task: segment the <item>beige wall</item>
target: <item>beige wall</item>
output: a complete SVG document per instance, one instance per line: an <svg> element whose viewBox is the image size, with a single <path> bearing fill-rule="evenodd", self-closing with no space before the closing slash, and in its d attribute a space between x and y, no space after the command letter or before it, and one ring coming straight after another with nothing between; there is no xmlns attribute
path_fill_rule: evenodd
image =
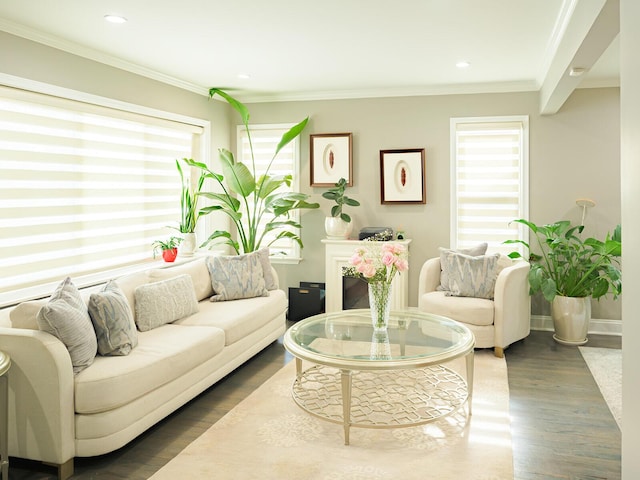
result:
<svg viewBox="0 0 640 480"><path fill-rule="evenodd" d="M302 190L321 203L321 209L303 213L304 262L296 266L277 266L283 287L294 286L301 280L323 281L324 276L323 223L331 205L320 196L324 189L309 187L309 133L354 133L354 185L348 194L361 201L362 206L348 210L355 220L355 232L365 226L388 226L397 229L402 228L413 241L411 247L411 268L409 273L410 305L417 305L417 280L420 267L426 259L437 254L438 246L449 246L449 121L451 117L508 115L530 115L530 219L540 224L563 218L579 221L581 212L574 202L578 197L592 198L598 205L587 214L586 233L601 236L620 222L620 159L619 89L578 90L555 116L543 117L538 114L538 96L536 92L500 94L460 95L249 104L253 123L278 123L295 122L310 115L310 123L302 137ZM0 32L0 72L145 106L209 120L212 125L212 155L215 160L217 148L235 145L235 124L238 120L226 105L191 92ZM379 189L379 149L426 148L426 205L381 205ZM593 318L621 319L619 302L607 300L594 304ZM539 305L537 313L544 313L544 305Z"/></svg>
<svg viewBox="0 0 640 480"><path fill-rule="evenodd" d="M323 222L332 204L321 198L322 188L311 188L309 184L309 134L353 132L354 185L348 194L361 201L362 206L348 210L354 219L354 232L365 226L385 226L404 229L408 238L412 238L409 280L410 305L417 305L417 280L420 267L427 258L437 255L438 246L449 246L450 164L449 121L451 117L513 115L530 115L530 219L537 223L546 223L565 218L579 223L582 210L575 204L576 198L589 197L598 205L589 211L585 222L587 235L603 236L620 221L620 192L619 89L591 89L576 91L559 113L553 116L539 116L538 97L535 92L523 93L433 96L280 103L259 103L249 105L253 123L295 122L308 115L311 119L302 140L302 191L313 195L313 200L320 202L321 210L303 214L304 261L297 267L278 267L284 286L295 286L301 280L321 281L324 277ZM379 187L379 150L394 148L426 148L427 205L381 205ZM605 300L594 303L593 318L620 319L620 301ZM540 301L534 313L547 314L548 308Z"/></svg>

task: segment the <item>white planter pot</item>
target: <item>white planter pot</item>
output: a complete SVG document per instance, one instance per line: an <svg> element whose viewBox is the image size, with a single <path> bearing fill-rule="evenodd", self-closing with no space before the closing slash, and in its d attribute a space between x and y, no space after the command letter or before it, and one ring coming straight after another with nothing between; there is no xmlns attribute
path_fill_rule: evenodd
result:
<svg viewBox="0 0 640 480"><path fill-rule="evenodd" d="M181 256L193 256L196 250L197 246L197 239L195 233L183 233L183 239L179 247L179 252Z"/></svg>
<svg viewBox="0 0 640 480"><path fill-rule="evenodd" d="M557 342L566 345L582 345L588 342L587 336L589 324L591 317L591 297L572 297L556 296L551 304L551 315L553 320L555 333L553 337Z"/></svg>
<svg viewBox="0 0 640 480"><path fill-rule="evenodd" d="M343 221L340 217L325 217L325 231L328 238L333 239L348 239L352 230L352 223Z"/></svg>

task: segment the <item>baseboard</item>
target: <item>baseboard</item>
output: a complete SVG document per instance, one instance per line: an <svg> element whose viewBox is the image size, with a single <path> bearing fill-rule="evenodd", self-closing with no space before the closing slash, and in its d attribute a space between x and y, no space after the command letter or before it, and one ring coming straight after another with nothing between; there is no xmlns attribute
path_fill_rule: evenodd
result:
<svg viewBox="0 0 640 480"><path fill-rule="evenodd" d="M622 320L600 319L594 319L592 318L588 330L589 334L612 335L622 336ZM531 330L554 331L553 322L550 316L540 315L531 315Z"/></svg>

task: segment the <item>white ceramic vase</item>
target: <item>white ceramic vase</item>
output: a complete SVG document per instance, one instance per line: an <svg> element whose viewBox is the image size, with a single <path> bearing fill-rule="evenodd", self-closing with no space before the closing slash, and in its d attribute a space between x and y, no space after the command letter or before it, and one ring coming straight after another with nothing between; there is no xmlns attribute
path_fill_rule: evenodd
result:
<svg viewBox="0 0 640 480"><path fill-rule="evenodd" d="M589 324L591 317L591 297L574 297L556 296L551 304L551 315L553 320L555 333L553 337L557 342L566 345L582 345L588 342L587 336Z"/></svg>
<svg viewBox="0 0 640 480"><path fill-rule="evenodd" d="M183 239L180 245L179 250L181 256L193 256L196 250L197 246L197 239L196 234L192 232L192 233L183 233Z"/></svg>
<svg viewBox="0 0 640 480"><path fill-rule="evenodd" d="M346 222L339 217L325 217L325 231L328 238L333 239L347 239L351 233L352 229L352 222Z"/></svg>

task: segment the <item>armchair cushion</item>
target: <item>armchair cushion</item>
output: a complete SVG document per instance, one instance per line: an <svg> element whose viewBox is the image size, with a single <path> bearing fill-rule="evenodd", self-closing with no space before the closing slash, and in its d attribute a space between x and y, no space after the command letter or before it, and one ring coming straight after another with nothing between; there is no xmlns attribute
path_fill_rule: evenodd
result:
<svg viewBox="0 0 640 480"><path fill-rule="evenodd" d="M494 302L487 299L468 297L460 297L454 298L443 291L434 291L422 295L419 301L419 309L434 314L451 318L466 324L481 326L487 326L494 324Z"/></svg>

